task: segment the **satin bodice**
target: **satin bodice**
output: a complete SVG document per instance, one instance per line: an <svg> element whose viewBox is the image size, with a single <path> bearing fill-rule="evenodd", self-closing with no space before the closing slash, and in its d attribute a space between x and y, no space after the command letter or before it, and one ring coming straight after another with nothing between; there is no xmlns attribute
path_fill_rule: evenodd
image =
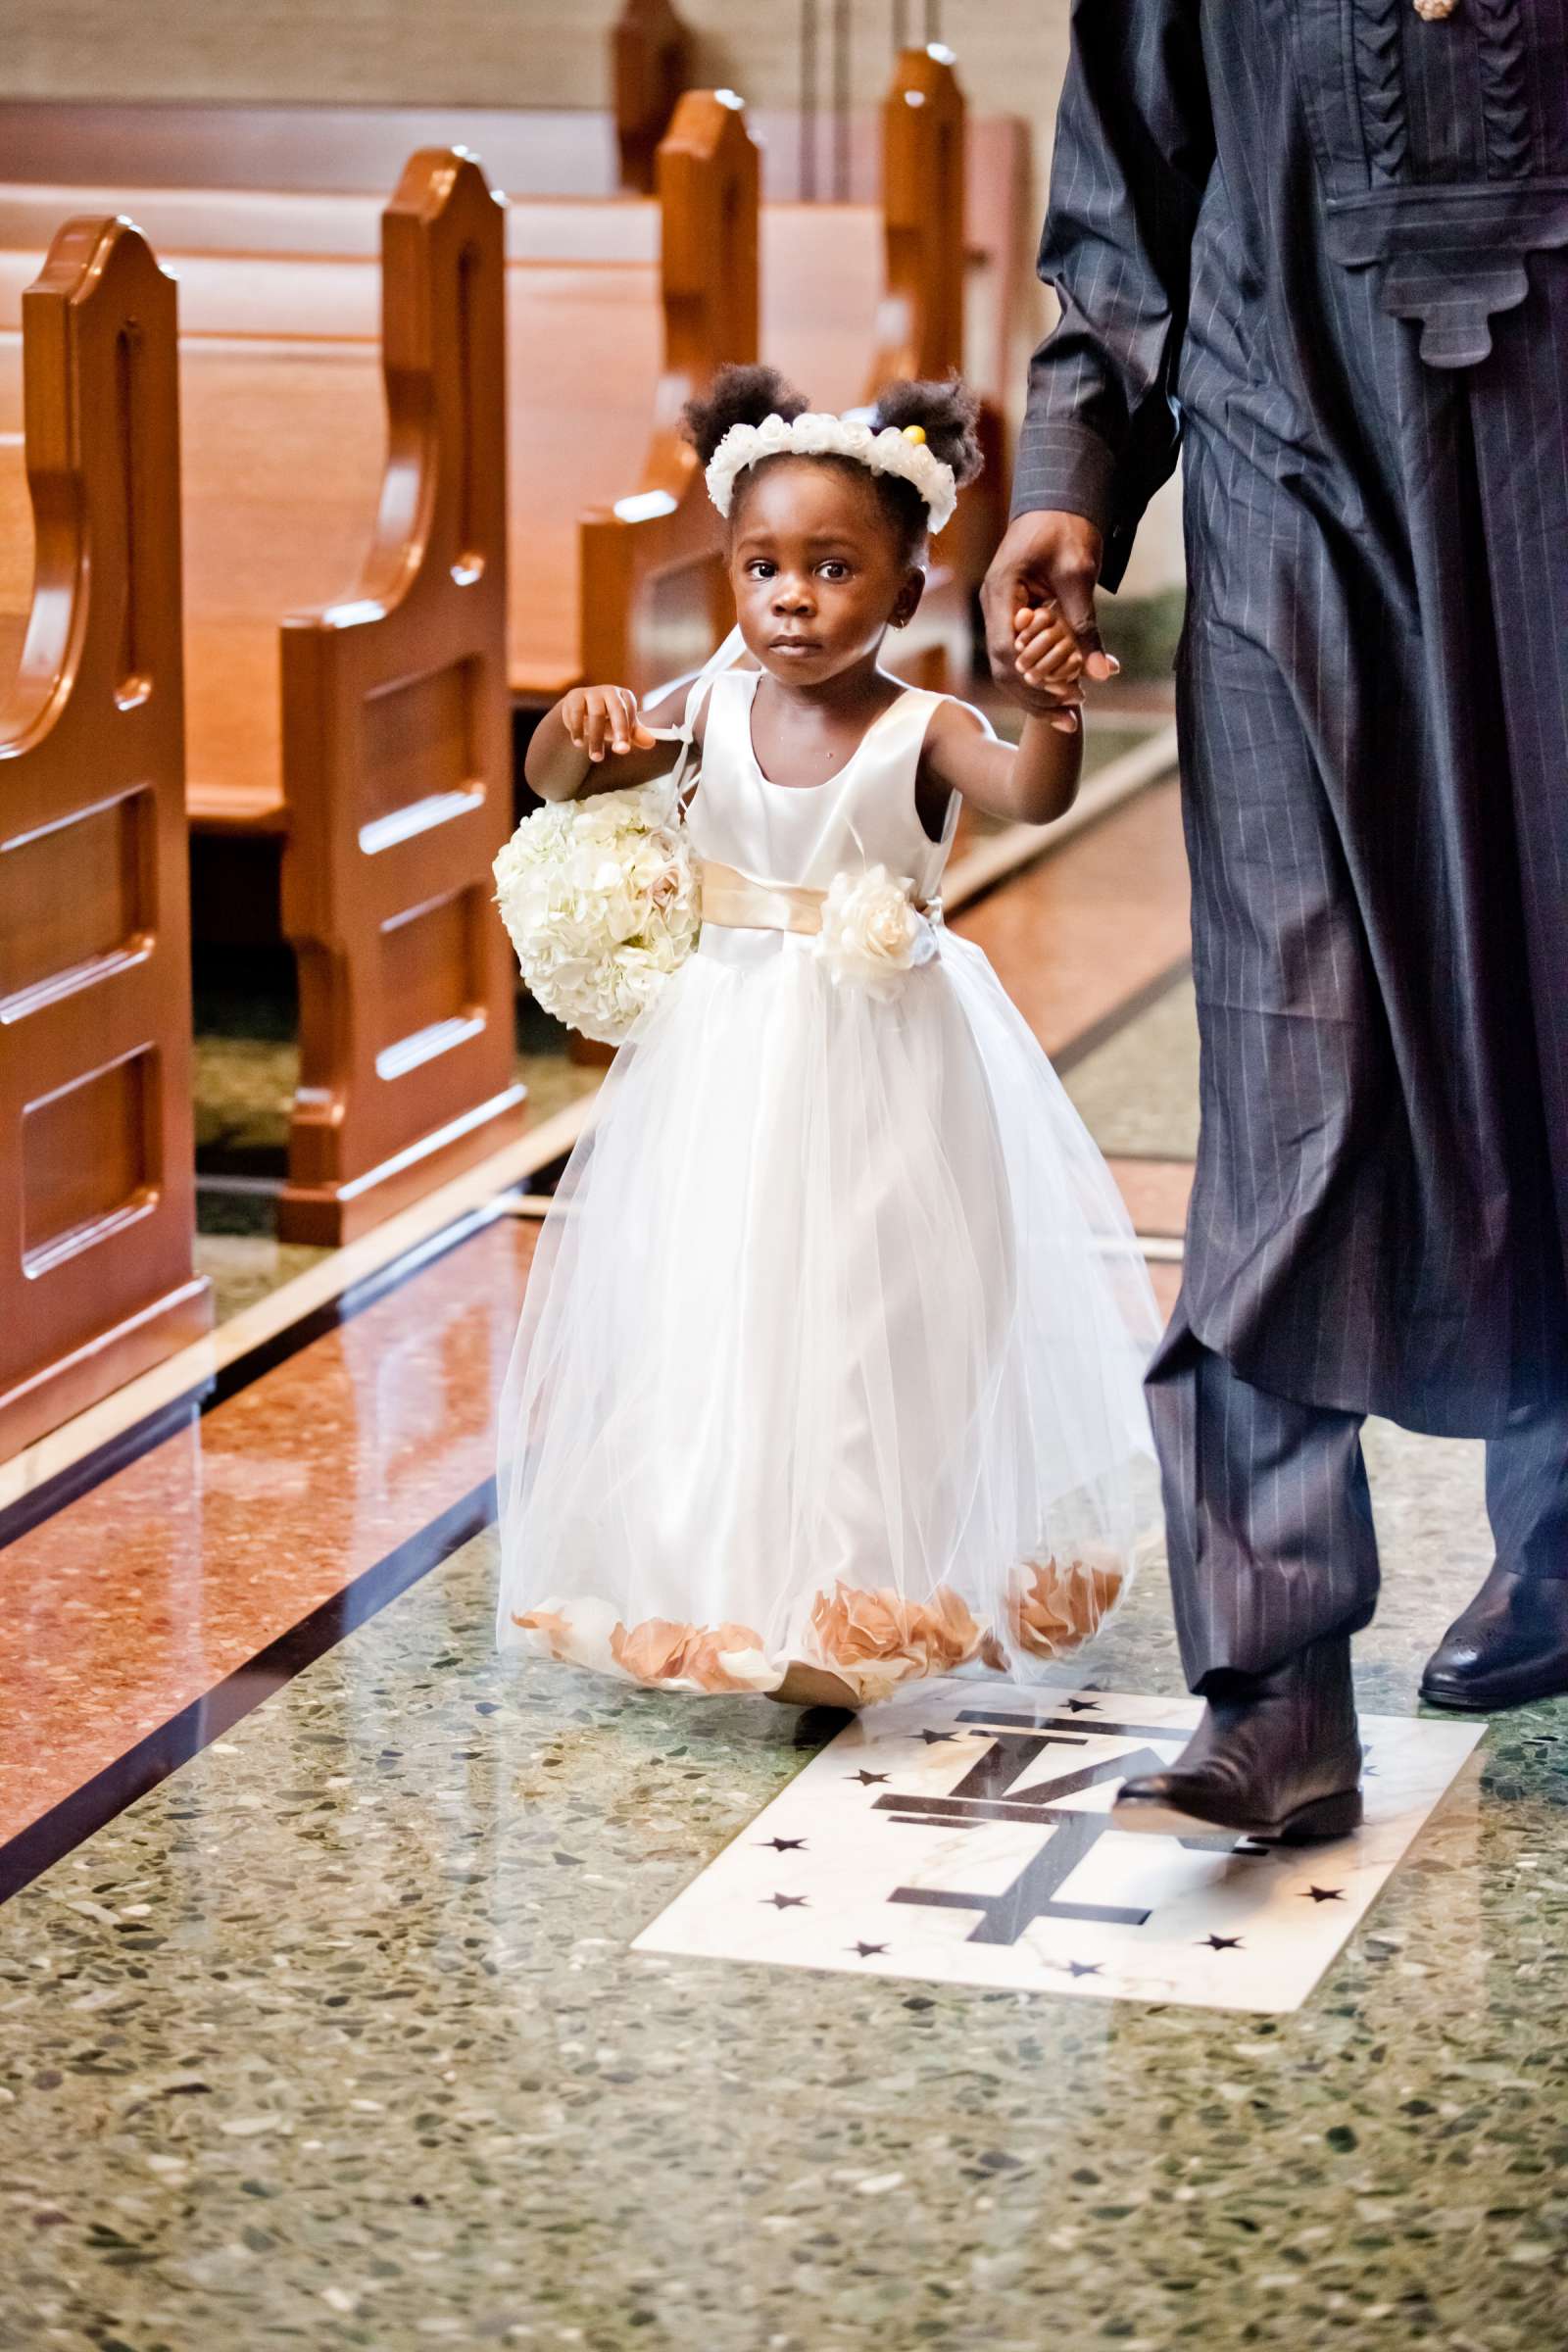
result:
<svg viewBox="0 0 1568 2352"><path fill-rule="evenodd" d="M752 708L760 672L730 669L702 689L710 694L698 788L688 818L694 853L761 880L825 890L843 872L858 873L879 863L910 883L919 902L936 902L956 820L956 795L940 841L932 841L921 821L915 797L919 760L931 714L943 697L924 690L907 689L874 720L842 769L816 786L785 786L766 778L757 759L752 739ZM703 932L700 952L732 962L760 960L783 951L787 935L774 931L708 928Z"/></svg>

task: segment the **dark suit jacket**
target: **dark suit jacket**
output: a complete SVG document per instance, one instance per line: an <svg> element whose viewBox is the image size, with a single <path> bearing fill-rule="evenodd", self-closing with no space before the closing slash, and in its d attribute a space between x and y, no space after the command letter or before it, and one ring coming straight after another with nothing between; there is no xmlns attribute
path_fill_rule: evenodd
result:
<svg viewBox="0 0 1568 2352"><path fill-rule="evenodd" d="M1459 0L1447 20L1426 23L1406 0L1079 0L1040 266L1062 299L1062 323L1035 357L1013 505L1090 514L1106 531L1105 584L1119 579L1138 516L1184 448L1189 605L1178 681L1202 1061L1202 1131L1182 1298L1192 1331L1255 1384L1305 1402L1387 1411L1419 1427L1483 1432L1540 1395L1568 1396L1568 0Z"/></svg>
<svg viewBox="0 0 1568 2352"><path fill-rule="evenodd" d="M1568 7L1563 0L1458 0L1448 19L1426 23L1407 0L1075 0L1072 58L1059 115L1051 205L1038 269L1063 299L1062 325L1037 356L1015 477L1013 512L1054 505L1094 517L1107 535L1104 585L1118 584L1142 509L1175 464L1177 435L1170 395L1188 309L1193 229L1215 165L1233 176L1238 197L1301 207L1300 231L1347 270L1369 272L1385 312L1420 324L1422 356L1435 367L1471 366L1491 349L1491 316L1525 300L1527 254L1568 245ZM1313 169L1309 184L1292 181L1285 121L1308 143Z"/></svg>

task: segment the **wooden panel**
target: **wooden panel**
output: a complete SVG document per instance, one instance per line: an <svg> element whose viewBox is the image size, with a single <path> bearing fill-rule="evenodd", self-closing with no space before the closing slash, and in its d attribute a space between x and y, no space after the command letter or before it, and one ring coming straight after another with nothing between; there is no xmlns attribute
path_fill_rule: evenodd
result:
<svg viewBox="0 0 1568 2352"><path fill-rule="evenodd" d="M886 249L880 205L788 203L766 206L762 213L762 351L816 406L841 412L865 400L877 345L877 323L885 290Z"/></svg>
<svg viewBox="0 0 1568 2352"><path fill-rule="evenodd" d="M483 794L481 704L486 685L482 663L470 661L378 689L366 698L363 714L364 775L360 844L370 855L459 811L457 805L470 806Z"/></svg>
<svg viewBox="0 0 1568 2352"><path fill-rule="evenodd" d="M376 1073L385 1080L403 1077L427 1062L485 1020L482 993L482 927L495 919L488 895L474 887L397 914L381 926L382 978L377 998Z"/></svg>
<svg viewBox="0 0 1568 2352"><path fill-rule="evenodd" d="M67 223L23 303L23 410L33 526L26 534L25 571L37 571L16 681L0 713L0 1450L14 1451L208 1327L208 1287L194 1277L188 941L182 762L178 439L173 288L140 236L122 221L86 219ZM11 477L2 517L6 542L22 537ZM24 561L8 543L9 580L18 580Z"/></svg>
<svg viewBox="0 0 1568 2352"><path fill-rule="evenodd" d="M159 1184L156 1049L146 1048L75 1078L56 1093L24 1104L22 1126L23 1268L32 1280L75 1252L98 1247L112 1232L156 1205Z"/></svg>
<svg viewBox="0 0 1568 2352"><path fill-rule="evenodd" d="M965 109L950 52L932 46L903 53L883 109L882 205L887 248L887 292L877 371L883 376L940 377L963 365L965 145Z"/></svg>
<svg viewBox="0 0 1568 2352"><path fill-rule="evenodd" d="M156 934L154 884L157 810L153 795L144 788L68 814L31 832L0 841L0 1019L8 1019L94 977L106 977L109 964L148 952Z"/></svg>
<svg viewBox="0 0 1568 2352"><path fill-rule="evenodd" d="M384 195L201 188L140 190L132 200L136 221L169 265L170 257L263 256L303 260L377 260ZM658 208L639 198L527 198L509 193L506 235L509 259L658 264ZM0 181L0 246L21 253L43 249L59 220L84 204L104 201L105 183L46 185Z"/></svg>

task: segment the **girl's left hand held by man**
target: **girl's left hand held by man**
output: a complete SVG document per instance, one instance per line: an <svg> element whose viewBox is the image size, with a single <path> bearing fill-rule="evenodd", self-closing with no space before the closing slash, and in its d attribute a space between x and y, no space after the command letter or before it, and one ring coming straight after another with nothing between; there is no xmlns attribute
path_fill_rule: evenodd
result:
<svg viewBox="0 0 1568 2352"><path fill-rule="evenodd" d="M1085 659L1076 634L1053 601L1039 607L1021 607L1014 614L1014 666L1022 683L1057 706L1048 723L1061 733L1078 732Z"/></svg>

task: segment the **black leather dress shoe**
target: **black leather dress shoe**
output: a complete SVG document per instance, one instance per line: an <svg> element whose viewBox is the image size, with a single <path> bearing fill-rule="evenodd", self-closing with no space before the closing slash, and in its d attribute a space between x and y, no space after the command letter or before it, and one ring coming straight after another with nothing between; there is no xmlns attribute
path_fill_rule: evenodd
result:
<svg viewBox="0 0 1568 2352"><path fill-rule="evenodd" d="M1480 1712L1503 1709L1568 1693L1568 1578L1524 1576L1495 1563L1476 1596L1452 1625L1424 1670L1421 1698L1440 1707Z"/></svg>
<svg viewBox="0 0 1568 2352"><path fill-rule="evenodd" d="M1116 1828L1184 1836L1200 1826L1292 1843L1339 1838L1353 1832L1363 1818L1360 1780L1362 1754L1355 1719L1348 1640L1337 1639L1317 1642L1264 1677L1229 1677L1225 1690L1210 1696L1196 1736L1171 1769L1124 1783L1112 1810Z"/></svg>

